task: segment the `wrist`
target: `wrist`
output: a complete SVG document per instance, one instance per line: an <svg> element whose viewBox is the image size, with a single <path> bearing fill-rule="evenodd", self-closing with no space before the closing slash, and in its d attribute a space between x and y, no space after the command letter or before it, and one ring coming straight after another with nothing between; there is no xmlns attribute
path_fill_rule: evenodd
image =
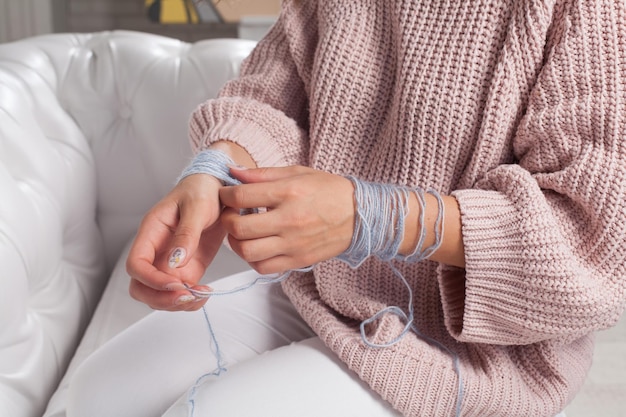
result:
<svg viewBox="0 0 626 417"><path fill-rule="evenodd" d="M239 145L234 142L224 139L216 142L212 143L209 149L218 150L223 152L230 156L230 157L236 165L238 165L249 168L256 168L257 164L251 156L246 150L246 149Z"/></svg>
<svg viewBox="0 0 626 417"><path fill-rule="evenodd" d="M429 193L424 193L424 208L419 204L417 196L414 192L409 195L408 208L408 212L405 224L404 236L398 252L400 255L407 256L413 253L418 244L422 229L425 228L424 233L423 248L431 247L436 241L435 225L437 217L437 201L436 197ZM422 215L422 210L424 210L423 217L423 225L420 218Z"/></svg>
<svg viewBox="0 0 626 417"><path fill-rule="evenodd" d="M411 189L406 187L365 182L349 176L354 185L355 215L354 230L350 246L337 258L356 268L368 257L373 255L384 261L395 259L412 262L429 259L457 266L464 266L464 251L461 234L460 211L455 198L450 196L441 196L437 191L430 189L426 191L419 188Z"/></svg>
<svg viewBox="0 0 626 417"><path fill-rule="evenodd" d="M457 200L452 196L446 195L441 197L441 202L438 202L436 196L425 192L423 208L418 204L417 197L412 194L409 204L409 212L407 216L406 226L403 240L399 250L400 255L407 256L413 252L418 242L421 232L424 227L424 240L423 247L430 247L437 241L437 221L440 203L444 205L444 215L441 220L444 226L439 247L430 255L428 259L454 266L465 267L464 247L462 239L461 216ZM421 214L422 208L424 212L423 218ZM421 216L423 220L423 225L420 221Z"/></svg>
<svg viewBox="0 0 626 417"><path fill-rule="evenodd" d="M177 181L178 183L189 176L197 174L207 174L221 181L222 185L235 185L241 183L230 175L230 167L235 164L230 155L220 150L214 149L207 149L198 153L187 167L183 171Z"/></svg>

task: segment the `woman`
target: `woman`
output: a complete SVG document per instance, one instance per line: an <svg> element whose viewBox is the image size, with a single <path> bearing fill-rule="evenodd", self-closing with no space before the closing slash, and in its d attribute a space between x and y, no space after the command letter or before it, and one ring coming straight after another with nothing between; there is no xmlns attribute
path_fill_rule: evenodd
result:
<svg viewBox="0 0 626 417"><path fill-rule="evenodd" d="M214 297L206 304L220 349L216 359L210 358L203 317L156 312L88 361L77 376L75 393L74 415L94 415L93 397L116 395L115 380L129 376L113 373L95 383L89 378L114 358L136 366L133 387L154 382L145 394L151 405L135 399L101 415L156 415L181 395L167 415L554 416L564 409L582 385L592 357L593 332L615 324L626 302L624 209L626 150L622 138L626 131L626 3L609 0L491 0L467 1L285 0L279 20L245 62L240 78L225 85L218 99L205 102L192 116L190 133L193 147L213 162L207 173L225 172L243 185L224 185L221 175L189 174L146 215L128 259L131 296L159 310L199 310L209 289L197 283L225 235L233 249L259 273L271 274L314 266L311 272L292 272L280 287L256 287L228 298ZM222 280L217 286L234 288L254 278L248 275ZM267 207L266 211L240 216L240 210ZM186 173L202 172L197 163ZM219 372L227 361L229 373Z"/></svg>

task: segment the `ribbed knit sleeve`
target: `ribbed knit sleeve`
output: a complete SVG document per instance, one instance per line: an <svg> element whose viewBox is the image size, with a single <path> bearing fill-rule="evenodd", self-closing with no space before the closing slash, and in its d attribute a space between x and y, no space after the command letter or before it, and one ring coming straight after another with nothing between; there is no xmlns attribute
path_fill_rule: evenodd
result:
<svg viewBox="0 0 626 417"><path fill-rule="evenodd" d="M306 89L316 40L315 21L315 11L312 4L294 4L287 0L277 21L242 64L240 76L226 84L216 99L208 101L199 106L192 115L190 123L190 141L195 152L219 140L227 140L237 143L246 149L259 166L280 166L296 164L305 165L308 157L307 116L307 98Z"/></svg>
<svg viewBox="0 0 626 417"><path fill-rule="evenodd" d="M448 329L459 341L504 344L526 344L551 339L573 340L595 330L609 327L617 321L626 304L626 107L626 4L618 1L568 1L555 23L545 51L545 63L529 99L528 107L515 136L514 151L519 163L499 166L489 171L473 188L454 192L462 212L462 229L466 255L465 296L459 297L459 280L452 274L444 274L441 285Z"/></svg>

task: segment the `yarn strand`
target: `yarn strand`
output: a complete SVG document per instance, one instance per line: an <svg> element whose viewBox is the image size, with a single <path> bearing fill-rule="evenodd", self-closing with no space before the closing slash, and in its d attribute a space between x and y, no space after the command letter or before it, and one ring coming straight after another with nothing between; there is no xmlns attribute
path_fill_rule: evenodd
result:
<svg viewBox="0 0 626 417"><path fill-rule="evenodd" d="M425 191L420 188L409 189L405 187L365 182L352 177L347 177L353 182L355 190L356 212L353 239L348 249L337 258L354 268L358 268L369 256L375 256L386 263L408 291L408 313L398 306L387 306L360 324L361 339L370 348L387 348L400 342L411 330L420 338L437 347L451 356L458 381L455 416L460 417L464 392L459 356L441 343L421 333L414 322L413 291L407 280L391 261L396 260L413 263L428 259L443 243L445 208L441 195L432 188ZM399 247L404 234L405 219L408 215L408 204L409 192L413 192L417 197L419 209L419 237L415 249L411 254L404 256L398 253ZM404 324L403 330L390 341L379 343L371 341L366 332L366 326L381 318L387 314L396 315ZM426 198L425 193L433 195L437 201L438 213L435 222L435 241L431 246L424 248L426 232L425 217Z"/></svg>

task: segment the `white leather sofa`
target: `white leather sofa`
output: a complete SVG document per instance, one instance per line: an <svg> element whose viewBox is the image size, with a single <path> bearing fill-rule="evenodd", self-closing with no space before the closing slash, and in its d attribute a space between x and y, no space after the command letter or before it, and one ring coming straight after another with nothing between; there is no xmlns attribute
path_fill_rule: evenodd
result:
<svg viewBox="0 0 626 417"><path fill-rule="evenodd" d="M173 182L192 155L187 140L187 123L191 112L199 103L215 95L220 86L237 72L241 60L250 52L254 42L233 39L211 40L190 44L159 36L133 32L110 32L102 33L45 35L0 46L0 417L65 417L65 397L68 380L76 366L99 346L151 310L128 297L128 278L124 270L125 252L143 214L173 186ZM246 265L229 251L224 249L207 273L207 280L246 269Z"/></svg>

